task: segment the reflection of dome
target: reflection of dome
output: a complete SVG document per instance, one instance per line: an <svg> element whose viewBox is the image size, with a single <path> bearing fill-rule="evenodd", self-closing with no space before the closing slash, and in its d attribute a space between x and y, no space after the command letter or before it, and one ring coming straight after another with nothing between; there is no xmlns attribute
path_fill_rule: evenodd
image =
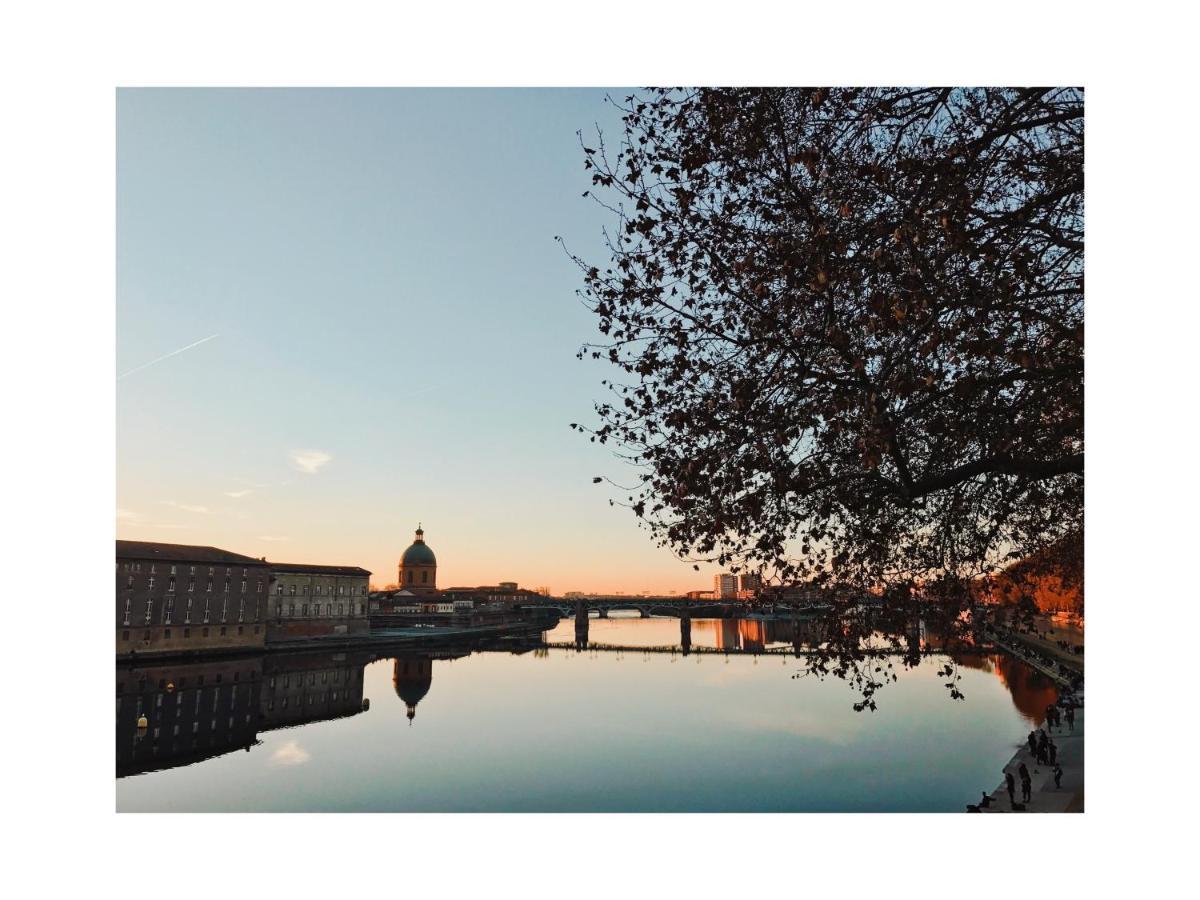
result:
<svg viewBox="0 0 1200 900"><path fill-rule="evenodd" d="M424 657L395 658L394 664L393 683L396 694L407 706L407 718L411 721L415 716L415 708L428 692L431 686L432 668L432 660Z"/></svg>
<svg viewBox="0 0 1200 900"><path fill-rule="evenodd" d="M414 543L404 551L401 560L401 565L436 565L436 558L433 552L424 541L424 531L419 525L415 535Z"/></svg>

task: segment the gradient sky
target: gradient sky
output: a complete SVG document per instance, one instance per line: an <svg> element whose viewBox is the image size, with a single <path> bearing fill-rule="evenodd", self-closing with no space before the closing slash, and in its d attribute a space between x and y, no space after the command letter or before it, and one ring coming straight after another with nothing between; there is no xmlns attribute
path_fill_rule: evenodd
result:
<svg viewBox="0 0 1200 900"><path fill-rule="evenodd" d="M594 319L574 294L582 279L553 236L590 259L603 260L600 229L611 217L581 195L590 185L575 131L601 125L615 142L620 120L601 90L266 89L256 90L124 89L117 94L117 537L210 545L279 561L362 565L379 585L395 580L395 565L420 520L439 559L439 587L513 581L563 592L709 589L714 568L699 571L656 546L628 510L607 504L616 489L590 481L601 473L630 484L633 472L567 425L594 421L590 403L603 395L607 367L574 359L580 343L598 336Z"/></svg>

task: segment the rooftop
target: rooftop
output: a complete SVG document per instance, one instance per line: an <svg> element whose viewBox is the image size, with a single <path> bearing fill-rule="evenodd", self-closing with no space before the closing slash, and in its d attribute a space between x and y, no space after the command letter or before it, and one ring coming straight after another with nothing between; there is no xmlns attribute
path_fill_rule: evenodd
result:
<svg viewBox="0 0 1200 900"><path fill-rule="evenodd" d="M116 558L121 559L154 560L227 564L263 566L268 565L264 560L243 555L211 546L189 545L151 542L116 540Z"/></svg>
<svg viewBox="0 0 1200 900"><path fill-rule="evenodd" d="M372 572L355 566L318 565L292 563L270 562L273 571L278 572L302 574L319 574L353 576L369 576Z"/></svg>

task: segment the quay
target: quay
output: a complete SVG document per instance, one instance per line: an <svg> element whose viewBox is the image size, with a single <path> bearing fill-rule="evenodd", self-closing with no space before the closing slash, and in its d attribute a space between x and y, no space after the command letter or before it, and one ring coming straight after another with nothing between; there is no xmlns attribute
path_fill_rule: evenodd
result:
<svg viewBox="0 0 1200 900"><path fill-rule="evenodd" d="M1084 694L1082 688L1083 662L1080 657L1065 653L1059 647L1007 630L989 628L986 633L994 643L1053 681L1061 688L1069 689L1075 705L1074 729L1061 725L1056 733L1046 722L1044 726L1057 747L1057 761L1063 772L1060 786L1055 788L1051 766L1037 764L1035 757L1023 740L1003 770L1016 776L1019 767L1023 762L1032 776L1031 800L1020 810L1014 809L1009 800L1005 780L990 794L991 802L980 812L1084 812ZM1018 778L1017 797L1021 793Z"/></svg>
<svg viewBox="0 0 1200 900"><path fill-rule="evenodd" d="M1080 705L1075 708L1075 723L1073 731L1064 725L1054 732L1047 731L1057 746L1057 761L1063 771L1060 788L1055 788L1051 766L1037 764L1026 743L1021 744L1012 758L1004 767L1003 772L1011 771L1016 779L1018 767L1024 762L1032 777L1031 801L1025 805L1024 813L1084 812L1084 708ZM990 813L1021 812L1010 805L1005 781L1001 782L990 795L991 804L979 811ZM1019 778L1016 793L1019 802L1020 790Z"/></svg>
<svg viewBox="0 0 1200 900"><path fill-rule="evenodd" d="M307 640L293 640L286 643L268 643L251 651L241 648L162 651L141 654L134 652L118 658L119 665L134 665L169 660L246 655L249 651L257 655L309 651L341 652L359 650L378 652L438 647L471 643L538 638L557 621L538 618L524 618L486 624L469 624L426 627L399 627L352 635L315 637Z"/></svg>

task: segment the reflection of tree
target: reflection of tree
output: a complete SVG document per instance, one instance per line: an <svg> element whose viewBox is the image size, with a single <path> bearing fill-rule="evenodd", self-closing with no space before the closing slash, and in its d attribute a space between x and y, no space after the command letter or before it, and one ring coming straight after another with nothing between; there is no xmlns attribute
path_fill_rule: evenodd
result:
<svg viewBox="0 0 1200 900"><path fill-rule="evenodd" d="M1014 706L1020 713L1038 726L1045 720L1045 708L1056 701L1058 697L1057 689L1045 676L1008 654L987 654L966 652L954 654L954 661L962 667L995 674L1011 695Z"/></svg>

